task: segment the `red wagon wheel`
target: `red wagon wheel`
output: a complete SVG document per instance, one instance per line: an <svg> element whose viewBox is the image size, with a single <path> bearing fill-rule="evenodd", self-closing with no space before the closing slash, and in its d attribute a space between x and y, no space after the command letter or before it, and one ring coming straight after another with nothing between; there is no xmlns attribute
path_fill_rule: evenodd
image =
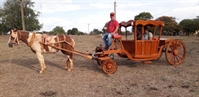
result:
<svg viewBox="0 0 199 97"><path fill-rule="evenodd" d="M167 61L171 64L171 65L176 66L180 64L184 61L186 54L186 48L184 43L180 40L174 40L170 42L167 47L166 50L165 54L166 56Z"/></svg>
<svg viewBox="0 0 199 97"><path fill-rule="evenodd" d="M107 74L113 74L117 69L117 65L115 61L111 60L106 60L102 63L101 67L102 65L102 70Z"/></svg>

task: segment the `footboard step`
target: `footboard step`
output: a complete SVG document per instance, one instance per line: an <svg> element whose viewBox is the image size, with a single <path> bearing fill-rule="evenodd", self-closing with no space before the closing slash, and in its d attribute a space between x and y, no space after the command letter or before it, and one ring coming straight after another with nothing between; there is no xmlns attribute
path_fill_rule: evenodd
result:
<svg viewBox="0 0 199 97"><path fill-rule="evenodd" d="M142 63L147 64L152 64L152 61L142 61Z"/></svg>

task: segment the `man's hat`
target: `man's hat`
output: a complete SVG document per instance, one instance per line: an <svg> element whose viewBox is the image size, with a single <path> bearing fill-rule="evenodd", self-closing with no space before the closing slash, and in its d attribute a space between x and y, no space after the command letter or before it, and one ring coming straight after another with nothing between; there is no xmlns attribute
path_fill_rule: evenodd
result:
<svg viewBox="0 0 199 97"><path fill-rule="evenodd" d="M111 17L116 15L112 12L110 14Z"/></svg>

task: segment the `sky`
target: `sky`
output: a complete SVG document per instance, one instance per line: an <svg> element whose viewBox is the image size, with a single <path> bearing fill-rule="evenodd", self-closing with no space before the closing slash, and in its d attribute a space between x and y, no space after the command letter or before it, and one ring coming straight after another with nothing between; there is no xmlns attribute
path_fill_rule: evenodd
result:
<svg viewBox="0 0 199 97"><path fill-rule="evenodd" d="M170 16L175 17L178 24L181 20L186 19L192 19L197 17L195 16L199 16L199 0L32 0L30 1L35 2L33 9L36 11L42 12L38 18L40 23L43 24L43 29L42 27L41 31L50 31L57 26L59 26L63 27L65 31L66 31L73 28L78 28L78 30L87 33L93 30L93 29L97 29L101 30L103 28L104 24L110 20L110 13L115 11L114 10L114 2L116 2L116 18L118 22L127 21L133 19L137 15L142 12L149 12L154 18L152 19L155 19L162 16ZM4 1L6 0L0 0L0 6L2 6Z"/></svg>

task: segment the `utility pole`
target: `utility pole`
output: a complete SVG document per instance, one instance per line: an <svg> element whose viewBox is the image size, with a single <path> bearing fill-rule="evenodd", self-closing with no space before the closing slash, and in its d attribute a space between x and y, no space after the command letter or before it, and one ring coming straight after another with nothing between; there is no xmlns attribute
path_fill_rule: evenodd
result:
<svg viewBox="0 0 199 97"><path fill-rule="evenodd" d="M88 24L88 35L89 33L89 25L91 24Z"/></svg>
<svg viewBox="0 0 199 97"><path fill-rule="evenodd" d="M115 19L116 17L116 0L114 3L114 7Z"/></svg>
<svg viewBox="0 0 199 97"><path fill-rule="evenodd" d="M25 30L25 25L24 18L24 14L23 7L22 0L20 0L20 4L21 12L22 26L22 29Z"/></svg>

